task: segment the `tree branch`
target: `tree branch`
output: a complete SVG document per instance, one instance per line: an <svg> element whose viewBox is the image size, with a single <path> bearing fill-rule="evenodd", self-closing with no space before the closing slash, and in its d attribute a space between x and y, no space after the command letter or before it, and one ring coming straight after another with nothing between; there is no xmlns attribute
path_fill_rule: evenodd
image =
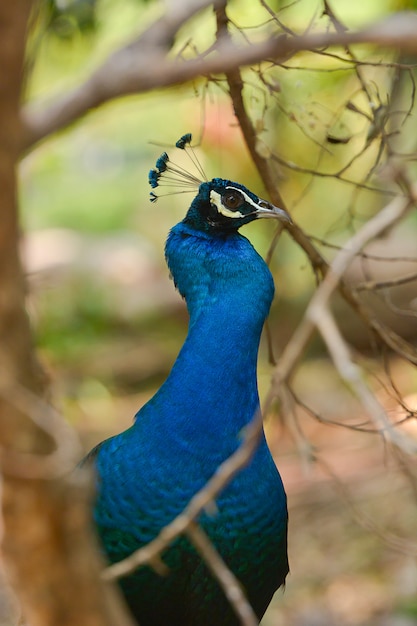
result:
<svg viewBox="0 0 417 626"><path fill-rule="evenodd" d="M238 580L233 573L227 566L218 552L202 528L194 522L192 522L185 533L203 558L205 562L219 583L236 614L240 619L242 626L258 626L259 622L251 606L248 601Z"/></svg>
<svg viewBox="0 0 417 626"><path fill-rule="evenodd" d="M348 383L376 424L381 435L408 454L416 454L417 444L410 438L394 428L379 402L364 382L359 368L351 359L348 348L342 337L336 324L328 309L331 296L337 288L344 273L354 258L366 244L406 214L415 201L415 198L399 198L393 200L363 226L346 244L338 253L328 270L324 279L311 300L301 323L284 350L273 375L273 390L277 396L280 387L291 375L297 362L316 328L317 328L325 341L339 374Z"/></svg>
<svg viewBox="0 0 417 626"><path fill-rule="evenodd" d="M243 84L239 68L229 72L225 72L235 113L242 131L243 136L249 152L258 170L260 176L273 203L282 208L287 208L276 186L276 178L271 166L271 160L263 156L258 150L257 134L247 113L243 98ZM375 318L371 312L362 304L356 291L348 286L340 276L337 283L341 295L366 324L378 336L380 340L412 363L417 364L417 349L384 324ZM284 227L290 235L306 254L316 275L319 279L326 276L330 266L313 244L311 240L296 223L293 222L285 225L281 224L277 228L279 233ZM224 7L220 7L216 10L217 24L217 35L219 40L228 40L228 18ZM407 15L412 23L417 27L417 14L404 13L392 16L392 26L399 25L409 32L408 26L403 22ZM415 203L417 199L417 190L415 186L409 185L404 181L409 197L397 199L406 203L411 202ZM304 325L295 331L299 341L303 344L311 333ZM385 32L386 20L372 28L377 32ZM270 260L276 240L276 236L266 257ZM393 175L399 178L404 177L403 173L393 171ZM347 32L339 30L336 35L344 36ZM312 34L305 37L314 37Z"/></svg>
<svg viewBox="0 0 417 626"><path fill-rule="evenodd" d="M159 558L160 554L180 535L186 532L192 523L196 520L203 510L211 508L216 497L233 478L250 460L259 443L263 427L262 415L260 409L246 428L243 442L235 452L218 467L214 475L207 483L190 501L182 513L169 524L163 528L157 537L145 546L138 550L122 561L109 566L102 575L105 580L112 580L129 574L142 565L155 563ZM265 404L265 410L268 410L272 397Z"/></svg>
<svg viewBox="0 0 417 626"><path fill-rule="evenodd" d="M7 475L31 480L38 479L52 480L65 477L73 471L81 455L81 449L77 436L60 414L41 398L16 384L13 388L5 389L0 389L0 398L7 401L14 409L25 415L50 437L54 444L53 450L46 454L37 454L33 452L19 451L8 447L0 446L0 456L2 471Z"/></svg>
<svg viewBox="0 0 417 626"><path fill-rule="evenodd" d="M27 106L22 113L25 129L21 150L26 150L49 135L66 127L88 112L115 98L179 84L207 75L232 72L238 68L271 59L286 59L303 50L318 50L324 47L363 43L394 48L411 53L417 53L417 14L412 12L402 12L395 14L360 31L309 33L292 36L285 34L274 35L257 44L237 45L228 37L219 37L216 46L209 55L204 54L189 60L171 60L167 55L167 49L179 28L198 11L212 4L218 9L224 8L224 2L210 2L203 0L186 3L172 3L170 11L152 25L149 29L128 45L113 53L84 83L55 100L52 104L38 103Z"/></svg>
<svg viewBox="0 0 417 626"><path fill-rule="evenodd" d="M407 283L417 281L417 271L406 275L395 278L383 280L382 281L376 280L368 280L361 283L355 286L355 291L371 291L380 290L392 287L396 287Z"/></svg>

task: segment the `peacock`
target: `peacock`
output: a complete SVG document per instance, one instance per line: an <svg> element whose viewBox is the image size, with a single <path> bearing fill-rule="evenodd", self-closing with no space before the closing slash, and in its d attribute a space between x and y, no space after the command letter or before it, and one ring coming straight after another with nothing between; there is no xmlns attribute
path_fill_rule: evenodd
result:
<svg viewBox="0 0 417 626"><path fill-rule="evenodd" d="M158 391L138 412L130 428L102 442L91 451L87 458L95 467L98 484L93 516L101 544L110 562L118 562L151 540L183 510L192 497L212 477L219 465L233 453L241 443L244 429L258 411L257 358L261 332L274 295L273 279L266 264L246 238L237 232L240 227L258 218L275 218L288 222L290 218L286 212L261 199L241 184L220 178L207 181L191 146L191 134L186 134L175 145L190 154L200 177L173 163L164 151L148 175L152 189L174 182L185 190L198 190L184 219L170 230L165 247L166 261L176 288L185 300L189 315L188 334L169 375ZM198 521L241 584L258 618L262 617L275 591L284 583L289 570L287 554L287 507L285 490L264 437L251 461L218 496L214 511L203 512ZM141 626L236 626L239 621L219 585L201 558L185 537L180 537L161 555L169 573L163 577L147 565L119 581L129 607ZM152 190L151 201L155 202L158 196Z"/></svg>

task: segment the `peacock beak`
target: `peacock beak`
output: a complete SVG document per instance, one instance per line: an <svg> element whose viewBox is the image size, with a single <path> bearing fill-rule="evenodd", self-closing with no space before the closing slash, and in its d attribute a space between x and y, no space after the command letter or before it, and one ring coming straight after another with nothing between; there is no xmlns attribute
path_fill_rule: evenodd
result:
<svg viewBox="0 0 417 626"><path fill-rule="evenodd" d="M285 223L291 224L292 220L289 214L283 209L279 208L275 206L269 202L264 200L259 200L258 205L256 210L256 214L257 218L274 218L279 220Z"/></svg>

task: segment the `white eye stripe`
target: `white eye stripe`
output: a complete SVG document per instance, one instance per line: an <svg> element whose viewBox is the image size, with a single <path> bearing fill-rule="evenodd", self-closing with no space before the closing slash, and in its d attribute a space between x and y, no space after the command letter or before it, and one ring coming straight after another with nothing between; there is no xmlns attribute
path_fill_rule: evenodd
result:
<svg viewBox="0 0 417 626"><path fill-rule="evenodd" d="M239 218L245 217L246 216L239 211L233 211L229 209L222 204L222 195L212 189L210 192L210 202L217 208L218 212L226 217L234 219ZM232 186L227 186L225 190L232 190L240 194L244 197L246 203L250 204L257 210L259 209L259 205L254 202L243 190L236 188Z"/></svg>
<svg viewBox="0 0 417 626"><path fill-rule="evenodd" d="M210 192L210 202L217 208L218 212L226 217L231 218L242 218L246 216L238 211L233 211L225 207L222 203L222 195L212 189ZM236 190L232 187L227 187L227 189L231 189ZM237 191L241 193L240 190Z"/></svg>
<svg viewBox="0 0 417 626"><path fill-rule="evenodd" d="M251 205L256 209L259 209L259 205L250 198L243 190L235 188L232 186L227 186L226 189L230 189L240 194L244 197L246 202Z"/></svg>

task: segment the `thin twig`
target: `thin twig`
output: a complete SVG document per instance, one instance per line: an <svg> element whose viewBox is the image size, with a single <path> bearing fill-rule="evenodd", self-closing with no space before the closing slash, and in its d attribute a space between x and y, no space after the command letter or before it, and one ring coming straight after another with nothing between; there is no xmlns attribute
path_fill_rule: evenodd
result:
<svg viewBox="0 0 417 626"><path fill-rule="evenodd" d="M112 580L130 574L141 565L150 564L180 535L186 532L192 522L196 520L203 510L210 507L217 496L233 478L250 460L259 443L263 428L262 414L259 409L251 423L246 427L243 442L235 452L218 467L215 473L202 489L193 497L183 511L169 524L163 528L157 537L145 546L141 548L122 561L109 566L103 573L103 577L107 580ZM267 409L273 397L270 397L266 409Z"/></svg>
<svg viewBox="0 0 417 626"><path fill-rule="evenodd" d="M328 308L328 302L320 308L320 313L315 315L315 323L325 342L335 365L340 375L359 399L362 405L372 418L379 433L387 440L409 455L417 453L417 442L396 428L389 419L385 410L369 387L365 384L361 368L353 362L349 349L341 334L333 317Z"/></svg>
<svg viewBox="0 0 417 626"><path fill-rule="evenodd" d="M395 287L412 282L417 280L417 273L412 273L404 276L385 280L381 281L375 280L370 280L363 282L359 284L354 287L355 291L374 291L383 289L391 287Z"/></svg>
<svg viewBox="0 0 417 626"><path fill-rule="evenodd" d="M302 50L320 50L326 47L362 43L370 43L397 49L414 54L417 50L416 27L417 13L399 12L360 31L309 33L302 35L292 36L282 34L266 37L261 43L237 45L229 39L218 39L215 53L184 61L170 58L166 53L178 29L198 11L212 4L218 7L224 5L220 1L215 3L202 0L194 3L171 3L175 8L149 28L152 38L145 33L130 44L113 53L85 82L48 105L43 102L30 105L22 112L26 131L21 150L26 150L47 136L71 124L87 113L114 98L187 82L203 75L230 73L240 67L258 63L267 59L286 59Z"/></svg>
<svg viewBox="0 0 417 626"><path fill-rule="evenodd" d="M311 302L310 312L313 318L315 314L315 307L320 308L322 302L327 301L338 285L344 273L353 259L363 248L369 241L373 239L386 229L399 221L409 210L417 198L417 187L413 192L413 198L408 198L398 197L394 199L365 224L362 227L342 248L335 257L327 274L325 279Z"/></svg>
<svg viewBox="0 0 417 626"><path fill-rule="evenodd" d="M236 614L239 618L242 626L258 626L259 622L238 580L227 566L211 541L202 528L196 522L191 522L187 529L186 533L188 537L203 558L205 562L219 583Z"/></svg>
<svg viewBox="0 0 417 626"><path fill-rule="evenodd" d="M274 378L276 382L287 379L293 371L295 365L311 336L317 323L320 323L320 316L324 306L328 301L340 282L345 271L353 259L370 240L374 238L387 227L400 219L409 209L412 205L411 200L396 198L363 226L346 244L338 253L327 272L326 276L314 295L308 307L302 322L298 327L293 337L286 347L282 355L274 374ZM378 323L376 319L373 323L373 327Z"/></svg>
<svg viewBox="0 0 417 626"><path fill-rule="evenodd" d="M28 479L43 479L54 480L72 472L81 455L81 447L74 431L56 410L40 397L21 386L16 385L12 388L0 388L0 396L12 406L30 419L52 439L54 449L49 453L44 455L25 452L10 448L0 447L0 463L3 472L16 477Z"/></svg>
<svg viewBox="0 0 417 626"><path fill-rule="evenodd" d="M417 556L417 544L403 539L393 534L378 526L371 518L358 508L349 492L348 488L333 471L328 464L321 458L317 456L315 460L331 478L334 485L342 499L348 507L352 515L359 525L376 535L387 545L398 552L414 557Z"/></svg>
<svg viewBox="0 0 417 626"><path fill-rule="evenodd" d="M225 72L236 116L249 152L273 203L285 209L285 203L276 185L276 179L269 160L257 152L257 134L247 113L243 97L243 83L239 69L236 69L232 72ZM339 277L338 286L341 295L363 320L368 327L372 329L382 342L411 362L417 364L417 350L391 329L375 318L359 299L358 294ZM306 254L318 280L326 275L329 269L329 265L301 228L294 222L285 225L285 229ZM223 40L228 38L227 28L228 20L225 9L221 7L216 10L217 26L217 37ZM307 342L314 329L303 326L297 329L296 334L297 340L295 344L299 341L303 344ZM414 202L417 196L417 190L408 189L409 195ZM400 196L398 201L408 202L408 196ZM268 252L268 259L272 253L272 246ZM291 361L294 359L287 353ZM298 348L294 351L299 355Z"/></svg>

